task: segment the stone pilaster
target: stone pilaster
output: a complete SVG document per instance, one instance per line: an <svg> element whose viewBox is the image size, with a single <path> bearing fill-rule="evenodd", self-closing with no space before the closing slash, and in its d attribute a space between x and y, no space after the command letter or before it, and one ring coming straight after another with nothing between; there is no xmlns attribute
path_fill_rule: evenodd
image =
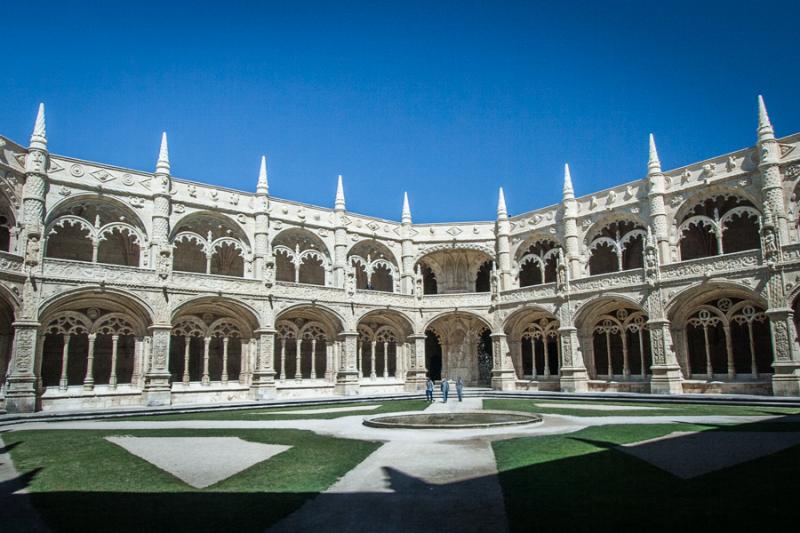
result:
<svg viewBox="0 0 800 533"><path fill-rule="evenodd" d="M344 332L339 335L340 343L342 349L340 355L340 367L337 373L336 379L335 392L342 395L357 395L359 391L358 371L356 358L357 352L358 332Z"/></svg>
<svg viewBox="0 0 800 533"><path fill-rule="evenodd" d="M569 301L565 300L559 308L559 321L560 325L558 329L562 363L560 374L560 389L564 392L588 392L588 375L580 345L577 328L573 324L573 319Z"/></svg>
<svg viewBox="0 0 800 533"><path fill-rule="evenodd" d="M408 337L408 346L411 352L410 357L410 368L407 369L405 387L407 391L424 390L427 379L427 371L425 363L426 359L425 354L425 342L426 338L424 334L415 334Z"/></svg>
<svg viewBox="0 0 800 533"><path fill-rule="evenodd" d="M792 308L779 308L769 309L766 313L769 318L772 342L774 354L772 384L773 394L777 396L800 396L800 348L797 341L797 335Z"/></svg>
<svg viewBox="0 0 800 533"><path fill-rule="evenodd" d="M251 392L253 399L260 400L274 397L275 393L274 347L275 339L275 330L268 328L263 328L255 331L256 336L257 356L251 387Z"/></svg>
<svg viewBox="0 0 800 533"><path fill-rule="evenodd" d="M37 380L35 369L37 342L39 323L35 321L26 321L13 322L14 336L12 348L12 356L8 372L8 378L6 386L6 410L11 413L35 412L37 405L37 395L36 386Z"/></svg>
<svg viewBox="0 0 800 533"><path fill-rule="evenodd" d="M166 279L171 271L172 267L171 254L171 248L169 244L169 222L171 206L171 182L167 138L166 133L163 133L159 154L152 182L153 200L153 211L151 217L152 226L151 247L151 260L152 264L162 277Z"/></svg>
<svg viewBox="0 0 800 533"><path fill-rule="evenodd" d="M171 401L171 392L169 365L169 357L172 325L167 324L149 326L152 340L151 345L150 364L146 371L143 394L144 405L150 406L169 405Z"/></svg>
<svg viewBox="0 0 800 533"><path fill-rule="evenodd" d="M501 331L491 333L492 344L493 364L491 383L492 388L496 390L513 390L515 386L516 377L507 340L507 335Z"/></svg>

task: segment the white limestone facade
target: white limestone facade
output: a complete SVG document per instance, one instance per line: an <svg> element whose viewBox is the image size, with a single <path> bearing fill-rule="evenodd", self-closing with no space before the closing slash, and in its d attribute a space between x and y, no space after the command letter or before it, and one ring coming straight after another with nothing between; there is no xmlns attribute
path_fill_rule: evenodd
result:
<svg viewBox="0 0 800 533"><path fill-rule="evenodd" d="M800 178L800 133L777 139L760 97L756 145L674 170L663 171L652 135L646 177L610 189L578 197L566 166L561 204L510 216L501 188L496 221L413 224L407 196L398 222L348 212L340 176L333 209L275 198L269 195L266 161L262 159L254 194L172 177L165 134L153 173L137 171L49 153L42 105L28 147L0 136L0 402L8 412L124 406L223 402L280 397L353 395L421 389L427 377L462 377L468 384L504 390L617 391L663 393L743 393L800 396L800 358L796 322L800 288L800 239L797 189Z"/></svg>

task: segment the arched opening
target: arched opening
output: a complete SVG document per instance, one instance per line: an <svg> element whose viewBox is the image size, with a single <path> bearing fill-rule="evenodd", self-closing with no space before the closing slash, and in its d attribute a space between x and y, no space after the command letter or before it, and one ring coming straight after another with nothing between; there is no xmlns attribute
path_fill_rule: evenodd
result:
<svg viewBox="0 0 800 533"><path fill-rule="evenodd" d="M173 255L173 270L178 271L244 277L250 265L251 258L249 241L242 228L233 221L222 215L205 212L199 212L185 217L176 224L172 233Z"/></svg>
<svg viewBox="0 0 800 533"><path fill-rule="evenodd" d="M751 202L733 195L719 195L705 200L695 206L683 216L679 227L681 259L688 260L760 248L759 223L760 214Z"/></svg>
<svg viewBox="0 0 800 533"><path fill-rule="evenodd" d="M477 386L488 386L491 380L492 358L492 345L489 326L484 320L474 315L460 312L446 314L434 320L426 330L426 362L429 374L435 376L437 357L440 357L441 363L440 377L454 380L460 376L466 385ZM438 342L439 348L433 345L434 339ZM432 351L429 355L427 351L429 345ZM428 332L435 334L431 337Z"/></svg>
<svg viewBox="0 0 800 533"><path fill-rule="evenodd" d="M361 290L372 290L388 292L394 292L399 280L399 272L392 252L382 243L370 239L361 241L352 247L348 254L348 260L355 270L356 274L356 289Z"/></svg>
<svg viewBox="0 0 800 533"><path fill-rule="evenodd" d="M652 362L650 336L647 327L648 318L644 310L632 303L607 297L590 303L580 311L580 317L577 321L583 354L592 379L611 381L628 381L633 380L644 381L650 373Z"/></svg>
<svg viewBox="0 0 800 533"><path fill-rule="evenodd" d="M145 242L146 233L140 219L125 206L115 201L105 198L80 198L73 201L57 206L48 218L46 234L45 256L54 258L137 267L141 265L141 249Z"/></svg>
<svg viewBox="0 0 800 533"><path fill-rule="evenodd" d="M475 292L490 292L490 281L493 263L490 261L485 261L479 268L476 276L475 285Z"/></svg>
<svg viewBox="0 0 800 533"><path fill-rule="evenodd" d="M112 390L121 387L138 387L143 373L142 349L149 317L139 306L121 295L105 293L87 293L69 297L53 305L43 313L42 346L40 376L44 387L64 391L73 386L80 386L85 391L92 392L98 384Z"/></svg>
<svg viewBox="0 0 800 533"><path fill-rule="evenodd" d="M435 251L427 254L419 260L419 264L422 268L423 284L425 294L445 294L477 292L479 285L482 292L488 292L490 288L491 263L494 259L488 254L479 250L455 248ZM426 273L424 266L429 269L431 273Z"/></svg>
<svg viewBox="0 0 800 533"><path fill-rule="evenodd" d="M169 367L172 382L188 387L194 384L201 386L227 386L231 384L246 385L252 373L255 356L255 344L253 340L253 331L257 326L257 320L251 312L235 302L223 299L203 299L190 303L179 310L172 322Z"/></svg>
<svg viewBox="0 0 800 533"><path fill-rule="evenodd" d="M330 272L330 256L324 243L318 236L307 230L299 228L290 228L281 232L273 239L272 248L276 263L276 281L321 285L326 285Z"/></svg>
<svg viewBox="0 0 800 533"><path fill-rule="evenodd" d="M11 252L11 240L12 230L14 226L13 219L5 214L0 214L0 251Z"/></svg>
<svg viewBox="0 0 800 533"><path fill-rule="evenodd" d="M360 378L371 381L393 379L404 379L408 364L406 357L406 339L412 332L412 326L408 319L396 312L380 310L372 312L360 319L358 326L357 365Z"/></svg>
<svg viewBox="0 0 800 533"><path fill-rule="evenodd" d="M434 381L438 381L442 379L442 348L438 338L432 329L426 330L425 349L425 358L426 362L427 376Z"/></svg>
<svg viewBox="0 0 800 533"><path fill-rule="evenodd" d="M281 315L276 322L275 367L281 385L301 384L306 380L334 382L336 363L334 359L336 355L335 350L336 339L342 330L340 321L330 312L317 307L303 307L290 310Z"/></svg>
<svg viewBox="0 0 800 533"><path fill-rule="evenodd" d="M424 263L421 263L417 266L419 267L423 282L423 294L438 294L438 287L436 277L432 269Z"/></svg>
<svg viewBox="0 0 800 533"><path fill-rule="evenodd" d="M560 347L558 330L560 323L552 312L538 308L532 308L519 311L511 315L507 320L504 328L517 377L537 381L545 381L552 380L557 383L557 379L560 373Z"/></svg>
<svg viewBox="0 0 800 533"><path fill-rule="evenodd" d="M532 286L556 281L556 269L558 246L554 241L548 240L542 240L534 242L528 246L523 248L518 259L519 273L519 281L520 287Z"/></svg>
<svg viewBox="0 0 800 533"><path fill-rule="evenodd" d="M686 323L686 341L688 364L688 377L702 376L709 380L717 379L723 376L732 379L741 374L748 374L755 379L761 374L771 373L772 358L772 349L768 319L762 307L753 301L734 297L713 298L692 308Z"/></svg>
<svg viewBox="0 0 800 533"><path fill-rule="evenodd" d="M607 225L600 230L590 242L588 246L591 253L589 260L589 269L590 275L594 275L639 268L643 267L643 248L646 232L643 226L631 221L618 221Z"/></svg>

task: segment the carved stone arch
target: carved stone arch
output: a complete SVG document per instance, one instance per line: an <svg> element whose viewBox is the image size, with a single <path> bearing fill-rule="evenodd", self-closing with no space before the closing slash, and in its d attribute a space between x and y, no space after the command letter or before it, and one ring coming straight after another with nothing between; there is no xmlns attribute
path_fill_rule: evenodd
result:
<svg viewBox="0 0 800 533"><path fill-rule="evenodd" d="M423 331L431 328L435 328L435 323L444 321L441 319L454 319L456 320L473 319L481 323L484 327L490 331L492 331L492 326L490 321L485 317L470 311L446 311L438 313L426 321Z"/></svg>
<svg viewBox="0 0 800 533"><path fill-rule="evenodd" d="M495 251L493 246L484 245L476 243L442 243L423 248L417 254L414 259L414 263L416 264L426 256L438 251L461 250L472 250L485 253L490 259L495 260Z"/></svg>
<svg viewBox="0 0 800 533"><path fill-rule="evenodd" d="M133 325L125 314L116 312L107 314L98 318L92 325L92 332L97 334L118 335L136 335L140 336L144 335L145 331Z"/></svg>
<svg viewBox="0 0 800 533"><path fill-rule="evenodd" d="M524 239L521 239L516 245L512 245L512 257L518 262L526 253L530 247L538 243L551 242L555 244L555 247L561 247L562 245L557 235L541 231L535 231L525 235Z"/></svg>
<svg viewBox="0 0 800 533"><path fill-rule="evenodd" d="M134 321L134 325L140 330L140 334L145 334L146 328L154 322L155 313L150 304L136 294L124 290L113 288L106 288L102 290L96 287L82 287L61 292L40 303L38 316L42 322L47 321L49 317L64 310L94 308L94 307L124 314Z"/></svg>
<svg viewBox="0 0 800 533"><path fill-rule="evenodd" d="M372 261L379 259L387 259L396 269L400 263L399 259L391 247L375 239L361 239L350 247L347 252L347 257L358 256L365 259L369 254Z"/></svg>
<svg viewBox="0 0 800 533"><path fill-rule="evenodd" d="M210 314L214 319L226 317L234 319L242 329L243 338L252 338L254 330L260 327L260 316L257 310L248 303L242 300L228 297L208 296L200 296L185 301L172 310L171 317L172 324L186 316L190 315L201 317L205 314Z"/></svg>
<svg viewBox="0 0 800 533"><path fill-rule="evenodd" d="M384 325L379 328L375 333L375 338L377 342L398 342L400 339L400 337L393 327Z"/></svg>
<svg viewBox="0 0 800 533"><path fill-rule="evenodd" d="M375 333L370 327L360 323L357 327L357 331L359 336L359 341L364 342L372 342L375 338Z"/></svg>
<svg viewBox="0 0 800 533"><path fill-rule="evenodd" d="M599 217L583 234L583 244L586 250L593 240L609 225L620 222L629 222L646 229L649 224L642 216L628 212L619 212L613 211Z"/></svg>
<svg viewBox="0 0 800 533"><path fill-rule="evenodd" d="M194 232L203 236L205 240L209 240L207 237L209 230L212 235L211 242L223 237L229 237L240 241L242 245L249 253L252 249L252 245L245 229L232 218L224 213L216 212L205 210L200 210L186 215L176 221L173 225L169 237L171 242L180 233L188 231Z"/></svg>
<svg viewBox="0 0 800 533"><path fill-rule="evenodd" d="M401 339L410 336L417 330L414 321L404 313L398 310L374 309L363 314L357 320L357 324L362 325L372 323L390 325L394 330L400 334ZM424 334L424 331L419 334Z"/></svg>
<svg viewBox="0 0 800 533"><path fill-rule="evenodd" d="M295 227L289 227L276 234L272 240L272 248L275 259L275 273L277 281L305 283L319 285L330 285L332 270L332 254L325 241L308 229Z"/></svg>
<svg viewBox="0 0 800 533"><path fill-rule="evenodd" d="M740 284L725 280L712 280L708 281L695 283L673 295L666 304L665 310L670 321L675 325L685 322L692 309L714 298L729 297L745 300L751 300L764 309L768 309L768 304L765 298L755 291Z"/></svg>
<svg viewBox="0 0 800 533"><path fill-rule="evenodd" d="M50 207L44 225L49 225L56 219L68 213L86 219L93 226L95 222L95 214L101 214L101 226L111 222L121 222L118 218L111 220L115 216L108 211L116 210L125 217L124 221L134 227L146 238L148 234L148 226L135 210L120 200L111 196L87 193L82 193L62 199ZM107 206L111 209L103 210L102 206ZM101 208L92 210L92 206Z"/></svg>
<svg viewBox="0 0 800 533"><path fill-rule="evenodd" d="M488 253L480 245L440 245L427 249L423 255L419 256L418 264L428 267L434 273L438 293L457 293L488 292L491 267L487 268L494 259L494 252Z"/></svg>
<svg viewBox="0 0 800 533"><path fill-rule="evenodd" d="M315 322L322 324L329 339L333 340L337 338L339 334L345 330L345 324L349 323L336 311L326 306L303 304L297 304L282 310L276 317L276 323L282 320L290 320L295 321L299 319L303 324L310 322Z"/></svg>
<svg viewBox="0 0 800 533"><path fill-rule="evenodd" d="M761 200L742 188L733 188L727 185L718 184L703 187L687 197L674 211L673 219L677 225L680 225L690 212L698 205L703 203L707 200L722 196L727 197L731 196L739 198L751 203L759 212L763 210Z"/></svg>
<svg viewBox="0 0 800 533"><path fill-rule="evenodd" d="M276 324L276 334L279 339L297 339L299 336L299 329L295 324L288 320L279 320Z"/></svg>
<svg viewBox="0 0 800 533"><path fill-rule="evenodd" d="M191 337L198 337L203 338L209 336L208 329L208 325L203 322L199 317L192 315L183 315L173 326L172 331L172 335L176 336Z"/></svg>
<svg viewBox="0 0 800 533"><path fill-rule="evenodd" d="M584 332L593 327L592 320L601 315L607 314L607 310L615 310L621 308L632 309L646 314L647 312L642 303L628 296L616 293L612 293L603 296L590 299L585 302L575 310L574 317L574 324L580 330L584 330Z"/></svg>
<svg viewBox="0 0 800 533"><path fill-rule="evenodd" d="M68 335L87 334L93 332L93 326L91 321L87 316L82 313L73 311L62 311L49 319L42 330L42 334L55 334Z"/></svg>
<svg viewBox="0 0 800 533"><path fill-rule="evenodd" d="M515 310L506 317L502 327L504 332L513 339L517 339L528 323L532 321L537 321L543 318L549 318L553 320L558 321L557 313L552 309L545 305L535 304L530 304Z"/></svg>
<svg viewBox="0 0 800 533"><path fill-rule="evenodd" d="M246 334L247 328L237 320L227 317L221 317L208 326L208 332L210 336L223 337L231 337L246 338L251 336Z"/></svg>
<svg viewBox="0 0 800 533"><path fill-rule="evenodd" d="M21 303L19 298L12 289L8 287L4 281L0 280L0 301L3 301L10 306L15 316L17 315L20 309L20 305Z"/></svg>

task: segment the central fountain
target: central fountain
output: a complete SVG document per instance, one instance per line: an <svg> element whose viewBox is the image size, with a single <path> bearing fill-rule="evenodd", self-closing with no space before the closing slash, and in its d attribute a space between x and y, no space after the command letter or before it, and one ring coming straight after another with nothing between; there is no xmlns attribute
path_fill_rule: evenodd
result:
<svg viewBox="0 0 800 533"><path fill-rule="evenodd" d="M506 426L517 426L542 422L542 417L538 414L513 411L477 410L475 411L443 412L430 413L420 412L389 414L368 417L363 420L363 424L368 427L379 428L417 429L442 429L491 428Z"/></svg>

